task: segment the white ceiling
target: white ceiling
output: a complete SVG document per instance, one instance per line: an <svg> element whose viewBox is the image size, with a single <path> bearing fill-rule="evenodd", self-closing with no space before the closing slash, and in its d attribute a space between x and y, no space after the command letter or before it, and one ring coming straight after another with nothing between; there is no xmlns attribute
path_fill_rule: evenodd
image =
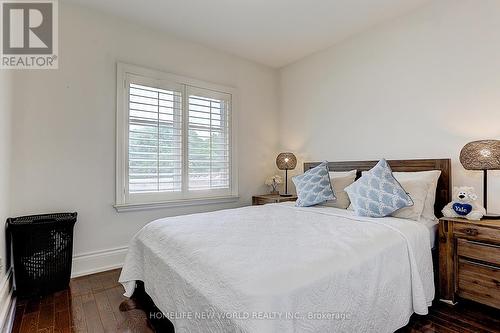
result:
<svg viewBox="0 0 500 333"><path fill-rule="evenodd" d="M68 0L122 17L173 35L185 39L240 56L259 63L274 67L282 67L313 53L327 48L345 38L383 21L403 14L424 4L431 0Z"/></svg>

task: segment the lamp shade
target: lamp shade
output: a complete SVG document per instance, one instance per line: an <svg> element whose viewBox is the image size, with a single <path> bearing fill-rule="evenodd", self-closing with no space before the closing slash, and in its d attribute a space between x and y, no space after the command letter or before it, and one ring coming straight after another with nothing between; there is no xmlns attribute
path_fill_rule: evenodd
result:
<svg viewBox="0 0 500 333"><path fill-rule="evenodd" d="M462 149L460 153L460 161L464 168L470 170L500 170L500 140L481 140L479 141L474 141L466 144Z"/></svg>
<svg viewBox="0 0 500 333"><path fill-rule="evenodd" d="M291 170L295 169L297 162L297 160L294 154L290 152L285 152L279 154L276 159L276 164L279 170Z"/></svg>

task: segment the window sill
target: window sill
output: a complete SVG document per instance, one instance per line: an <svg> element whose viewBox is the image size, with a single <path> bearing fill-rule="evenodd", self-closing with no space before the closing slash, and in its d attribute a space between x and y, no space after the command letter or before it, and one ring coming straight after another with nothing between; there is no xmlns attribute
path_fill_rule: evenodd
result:
<svg viewBox="0 0 500 333"><path fill-rule="evenodd" d="M118 204L113 205L117 212L141 211L146 210L158 209L167 208L182 207L200 205L220 204L225 203L237 202L239 200L239 196L229 196L209 198L191 199L187 199L171 201L162 202L144 203L140 203Z"/></svg>

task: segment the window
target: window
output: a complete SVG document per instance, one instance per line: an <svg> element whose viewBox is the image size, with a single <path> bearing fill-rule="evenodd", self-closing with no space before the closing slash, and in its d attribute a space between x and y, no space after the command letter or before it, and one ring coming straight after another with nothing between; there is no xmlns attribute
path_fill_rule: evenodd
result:
<svg viewBox="0 0 500 333"><path fill-rule="evenodd" d="M232 106L234 97L232 89L191 79L123 64L118 64L117 115L117 208L150 205L161 206L161 203L180 204L226 201L237 198L236 170L233 141L234 127L234 111Z"/></svg>

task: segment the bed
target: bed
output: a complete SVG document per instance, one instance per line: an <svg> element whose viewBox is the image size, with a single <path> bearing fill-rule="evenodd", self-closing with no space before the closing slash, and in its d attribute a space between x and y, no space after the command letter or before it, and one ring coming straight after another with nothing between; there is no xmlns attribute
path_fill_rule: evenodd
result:
<svg viewBox="0 0 500 333"><path fill-rule="evenodd" d="M213 212L165 218L149 223L132 239L120 279L129 297L138 292L145 293L173 324L178 332L392 332L406 324L413 313L426 314L435 294L431 246L432 227L413 221L390 217L380 219L356 217L352 211L327 207L299 208L290 203L282 203L225 210ZM401 160L389 161L393 171L413 171L442 170L437 187L435 206L436 214L448 202L450 190L450 161L446 159L430 160ZM330 170L345 171L356 169L360 173L373 167L378 161L330 162ZM305 171L318 163L305 163ZM139 280L141 288L136 290Z"/></svg>

